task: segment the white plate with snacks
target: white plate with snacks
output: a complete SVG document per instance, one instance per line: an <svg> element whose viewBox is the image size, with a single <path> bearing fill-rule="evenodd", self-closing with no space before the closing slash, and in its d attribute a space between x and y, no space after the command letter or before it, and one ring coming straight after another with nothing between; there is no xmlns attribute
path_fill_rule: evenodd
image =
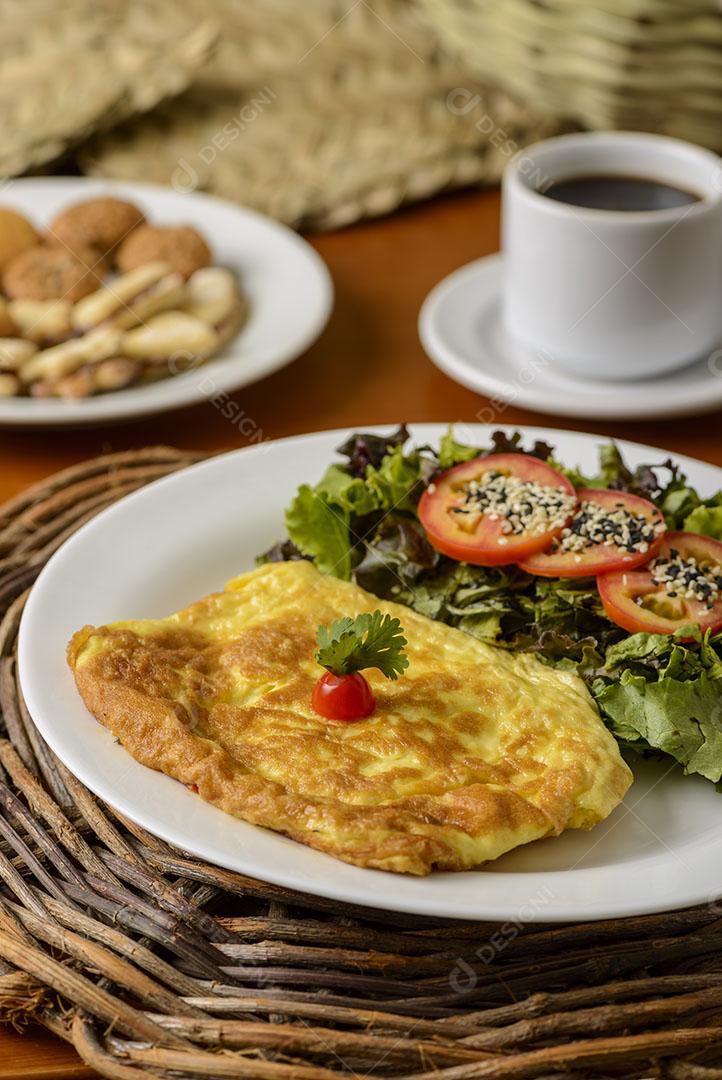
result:
<svg viewBox="0 0 722 1080"><path fill-rule="evenodd" d="M20 629L19 672L25 699L39 730L58 756L93 792L146 829L183 850L232 870L304 892L362 905L453 918L535 921L584 920L662 911L710 901L722 896L722 797L702 775L685 775L672 757L656 760L633 759L634 781L622 804L590 832L575 830L521 846L482 869L417 877L355 866L220 812L179 782L139 764L83 706L66 663L65 647L72 634L86 624L163 616L220 587L232 577L253 567L256 556L284 537L284 510L302 484L314 484L332 461L340 461L336 449L349 432L325 432L254 446L201 463L129 496L88 523L57 552L40 575L27 604ZM595 474L600 439L589 434L528 428L523 434L525 447L537 438L553 445L555 461ZM686 457L676 461L703 500L722 489L722 470ZM665 461L665 451L623 442L620 449L630 467ZM438 447L446 429L441 425L423 424L411 427L411 444ZM456 431L457 440L481 447L489 446L493 429L476 424ZM722 760L722 725L713 716L706 734L713 761Z"/></svg>
<svg viewBox="0 0 722 1080"><path fill-rule="evenodd" d="M84 178L22 178L6 185L0 197L0 264L3 256L3 228L13 256L2 267L0 354L0 426L71 426L117 422L212 400L270 375L300 355L319 336L332 310L333 286L325 263L307 243L288 228L260 214L200 193L183 193L157 185L101 181ZM145 216L139 232L132 216L90 217L69 220L50 244L47 230L61 212L86 200L111 198L131 204ZM108 229L117 242L108 256L96 261L98 230ZM71 248L75 249L93 282L68 285L77 268ZM170 250L165 228L189 225L201 238L175 235ZM218 313L218 285L233 293L228 302L229 319ZM26 226L3 215L7 209L25 217L38 234L26 238ZM5 343L6 338L22 339L19 346ZM197 277L190 276L195 265L201 267Z"/></svg>
<svg viewBox="0 0 722 1080"><path fill-rule="evenodd" d="M556 368L544 351L535 351L512 341L505 332L501 320L501 296L503 256L495 254L477 260L453 272L434 287L422 304L417 325L422 346L434 364L454 381L497 402L504 402L541 413L579 418L643 420L711 413L722 406L722 347L683 368L649 379L582 379Z"/></svg>

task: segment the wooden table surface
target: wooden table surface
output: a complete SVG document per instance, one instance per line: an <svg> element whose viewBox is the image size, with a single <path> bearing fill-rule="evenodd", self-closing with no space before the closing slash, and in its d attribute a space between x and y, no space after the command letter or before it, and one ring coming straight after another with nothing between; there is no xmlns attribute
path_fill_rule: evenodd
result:
<svg viewBox="0 0 722 1080"><path fill-rule="evenodd" d="M498 249L498 193L471 193L446 197L382 220L310 239L331 267L337 291L335 309L328 328L317 343L290 367L236 395L236 401L264 437L273 438L314 430L406 421L473 421L488 402L442 375L425 356L417 338L416 321L421 300L439 279L466 262ZM248 439L209 402L186 410L122 426L74 432L0 432L0 500L63 467L102 452L162 443L188 448L212 450L242 446ZM531 424L579 429L646 442L722 465L722 443L719 414L701 418L638 423L576 421L508 407L496 417L500 426ZM0 1078L79 1080L97 1075L79 1062L72 1050L39 1030L19 1036L0 1028Z"/></svg>

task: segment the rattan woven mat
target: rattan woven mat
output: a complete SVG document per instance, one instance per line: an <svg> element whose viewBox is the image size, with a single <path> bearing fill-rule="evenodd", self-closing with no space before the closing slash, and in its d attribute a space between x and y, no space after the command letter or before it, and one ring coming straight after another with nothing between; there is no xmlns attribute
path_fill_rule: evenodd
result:
<svg viewBox="0 0 722 1080"><path fill-rule="evenodd" d="M161 447L97 458L59 474L0 507L0 704L4 724L0 739L0 1017L18 1025L31 1016L74 1045L82 1057L104 1076L127 1080L167 1077L338 1080L346 1076L406 1077L415 1080L616 1076L706 1080L722 1079L722 906L718 903L676 913L573 926L544 926L542 896L501 924L446 922L350 907L275 887L202 863L155 839L95 799L57 760L36 731L18 690L15 651L17 630L27 591L49 556L80 525L122 496L197 459L195 455Z"/></svg>
<svg viewBox="0 0 722 1080"><path fill-rule="evenodd" d="M560 129L559 124L466 77L440 49L437 34L422 22L418 8L405 0L271 0L180 0L174 6L176 20L195 11L220 27L217 51L184 93L145 115L92 139L80 153L83 170L102 177L170 183L181 191L202 190L251 206L296 227L332 228L377 215L444 190L497 179L515 149Z"/></svg>

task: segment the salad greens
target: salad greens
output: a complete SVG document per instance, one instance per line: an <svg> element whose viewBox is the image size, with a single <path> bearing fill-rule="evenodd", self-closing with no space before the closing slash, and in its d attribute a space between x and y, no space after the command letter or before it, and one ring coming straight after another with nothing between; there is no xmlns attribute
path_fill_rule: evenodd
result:
<svg viewBox="0 0 722 1080"><path fill-rule="evenodd" d="M683 765L686 772L698 774L719 783L722 770L722 662L720 655L720 634L714 640L708 633L703 639L698 633L695 648L680 643L674 635L635 634L606 651L604 675L592 683L592 691L609 727L618 739L632 749L643 751L650 746L671 756Z"/></svg>
<svg viewBox="0 0 722 1080"><path fill-rule="evenodd" d="M624 747L639 753L668 755L689 773L697 773L718 784L722 779L722 637L688 630L675 635L629 634L606 617L594 580L533 577L515 566L483 567L456 562L432 549L415 512L423 488L439 472L480 455L504 452L526 453L550 463L579 487L603 487L637 494L654 502L662 510L669 528L687 530L722 539L722 491L702 499L672 460L630 468L614 442L600 446L598 473L589 476L555 458L553 448L540 440L525 450L520 433L495 432L490 447L481 448L458 442L450 428L436 450L430 447L406 448L408 433L404 426L386 438L359 432L338 448L345 461L331 464L315 487L303 485L286 511L287 538L260 557L260 562L310 557L323 572L354 581L380 598L391 599L502 648L533 652L546 664L577 673L585 680L607 725Z"/></svg>

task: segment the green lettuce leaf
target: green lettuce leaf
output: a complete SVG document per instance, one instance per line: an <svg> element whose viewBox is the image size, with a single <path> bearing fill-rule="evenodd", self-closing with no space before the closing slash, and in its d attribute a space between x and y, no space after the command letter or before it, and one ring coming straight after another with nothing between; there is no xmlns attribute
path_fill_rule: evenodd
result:
<svg viewBox="0 0 722 1080"><path fill-rule="evenodd" d="M352 476L363 479L369 465L379 466L385 456L391 448L402 445L408 440L409 434L406 425L402 424L393 432L387 436L361 432L352 433L337 449L337 453L347 458L347 463L342 467Z"/></svg>
<svg viewBox="0 0 722 1080"><path fill-rule="evenodd" d="M320 571L347 580L351 577L351 547L349 533L349 517L347 512L337 506L330 505L326 497L316 492L309 485L302 485L285 513L285 520L289 538L302 553L311 557Z"/></svg>
<svg viewBox="0 0 722 1080"><path fill-rule="evenodd" d="M483 448L462 443L456 440L452 424L440 441L439 451L437 455L439 468L443 470L477 457L502 453L516 453L529 455L543 461L549 461L553 449L548 443L536 439L529 449L524 448L522 433L518 431L509 434L500 430L492 432L491 445Z"/></svg>
<svg viewBox="0 0 722 1080"><path fill-rule="evenodd" d="M350 516L364 516L378 510L381 504L377 494L364 480L350 475L342 465L332 464L328 468L321 480L315 487L315 492L323 497L328 504L332 504Z"/></svg>
<svg viewBox="0 0 722 1080"><path fill-rule="evenodd" d="M717 784L722 778L722 695L718 686L704 672L695 679L686 680L664 677L656 682L648 682L641 676L625 671L619 681L600 690L595 698L615 735L643 751L650 747L669 755L682 765L686 773L698 773Z"/></svg>
<svg viewBox="0 0 722 1080"><path fill-rule="evenodd" d="M438 456L439 467L444 470L479 456L483 452L478 448L458 442L454 437L453 428L451 424L440 441Z"/></svg>
<svg viewBox="0 0 722 1080"><path fill-rule="evenodd" d="M664 514L666 523L669 529L679 530L684 528L684 524L695 508L701 505L701 499L695 490L683 484L679 486L671 486L656 498L655 501Z"/></svg>
<svg viewBox="0 0 722 1080"><path fill-rule="evenodd" d="M605 661L606 671L611 672L618 668L625 668L632 662L646 661L653 660L658 661L669 654L673 646L673 640L670 636L650 633L637 633L629 636L609 647L606 652Z"/></svg>
<svg viewBox="0 0 722 1080"><path fill-rule="evenodd" d="M608 488L613 486L622 489L626 489L633 479L633 475L627 467L619 450L615 443L611 442L606 444L602 444L598 447L599 461L598 473L586 474L577 467L564 464L556 460L552 462L553 466L564 475L578 488Z"/></svg>
<svg viewBox="0 0 722 1080"><path fill-rule="evenodd" d="M612 679L618 679L623 671L631 671L652 680L664 677L682 679L690 679L705 671L711 679L722 678L722 660L717 650L721 640L720 635L712 636L708 630L703 637L696 624L681 628L672 635L639 633L631 635L607 648L604 662L605 674Z"/></svg>
<svg viewBox="0 0 722 1080"><path fill-rule="evenodd" d="M286 512L288 537L297 551L311 558L320 571L348 579L354 566L363 561L368 538L375 534L392 513L405 515L408 522L417 526L416 505L426 483L437 467L436 457L427 450L413 449L405 454L403 444L407 436L404 426L387 438L366 434L353 435L339 450L350 459L347 463L332 462L316 486L302 485ZM284 545L276 545L260 559L283 557ZM377 568L391 560L383 560L379 552ZM421 544L428 546L422 531Z"/></svg>
<svg viewBox="0 0 722 1080"><path fill-rule="evenodd" d="M717 539L722 539L722 505L718 502L712 506L708 503L699 505L686 516L682 526L684 530L697 533Z"/></svg>
<svg viewBox="0 0 722 1080"><path fill-rule="evenodd" d="M633 469L628 466L617 444L612 441L598 446L599 465L597 473L586 474L576 467L555 461L551 463L577 487L604 488L630 492L648 499L656 500L664 493L684 482L684 478L670 461L653 465L643 464ZM670 473L665 484L662 478L665 473Z"/></svg>
<svg viewBox="0 0 722 1080"><path fill-rule="evenodd" d="M503 612L498 610L480 612L462 615L456 624L459 629L479 639L492 643L496 643L501 635Z"/></svg>
<svg viewBox="0 0 722 1080"><path fill-rule="evenodd" d="M593 636L577 639L558 632L544 631L532 649L543 661L558 668L578 674L588 679L596 675L602 667L603 659L596 640Z"/></svg>
<svg viewBox="0 0 722 1080"><path fill-rule="evenodd" d="M713 635L708 630L700 643L700 659L710 679L722 679L722 661L719 650L722 645L722 635L719 634Z"/></svg>
<svg viewBox="0 0 722 1080"><path fill-rule="evenodd" d="M385 455L379 467L368 466L364 483L380 509L385 511L396 510L414 512L426 480L431 473L433 466L418 450L404 455L403 446L397 446Z"/></svg>

